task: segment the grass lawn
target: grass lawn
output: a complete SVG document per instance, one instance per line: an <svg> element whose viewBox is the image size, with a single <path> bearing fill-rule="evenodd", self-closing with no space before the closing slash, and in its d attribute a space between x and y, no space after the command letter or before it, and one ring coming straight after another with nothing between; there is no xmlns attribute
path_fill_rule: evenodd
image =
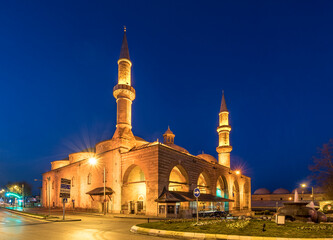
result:
<svg viewBox="0 0 333 240"><path fill-rule="evenodd" d="M244 221L246 220L224 221L204 220L203 223L207 223L209 224L195 226L193 221L184 222L170 221L172 222L164 221L140 224L137 226L142 227L156 229L189 232L209 233L218 234L234 235L253 236L280 237L297 238L326 238L333 237L333 225L327 224L312 224L296 222L288 222L284 225L278 225L274 222L270 221L256 220ZM262 231L263 227L264 223L266 231Z"/></svg>

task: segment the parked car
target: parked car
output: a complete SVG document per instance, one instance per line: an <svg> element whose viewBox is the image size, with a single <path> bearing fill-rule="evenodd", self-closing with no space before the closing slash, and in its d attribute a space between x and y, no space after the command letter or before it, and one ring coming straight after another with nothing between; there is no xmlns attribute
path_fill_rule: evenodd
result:
<svg viewBox="0 0 333 240"><path fill-rule="evenodd" d="M223 211L215 211L213 212L208 216L213 217L219 217L217 218L223 217L227 217L228 215L228 213Z"/></svg>

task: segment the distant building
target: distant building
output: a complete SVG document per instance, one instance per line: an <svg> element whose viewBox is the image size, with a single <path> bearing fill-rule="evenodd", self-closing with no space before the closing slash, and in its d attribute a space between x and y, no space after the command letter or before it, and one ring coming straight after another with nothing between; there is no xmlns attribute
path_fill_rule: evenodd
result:
<svg viewBox="0 0 333 240"><path fill-rule="evenodd" d="M279 188L271 192L265 188L261 188L256 190L252 196L252 211L262 211L267 210L272 211L276 211L277 207L282 207L283 203L287 202L294 201L295 192L297 189L298 195L298 201L305 201L309 202L314 200L315 204L320 207L321 210L325 209L330 210L333 206L333 201L329 200L326 196L324 192L321 188L314 188L314 195L312 195L312 191L309 190L309 188L297 188L290 192L289 190L283 188Z"/></svg>
<svg viewBox="0 0 333 240"><path fill-rule="evenodd" d="M136 96L136 92L131 83L131 69L132 63L130 59L127 40L125 31L118 64L118 84L112 89L117 105L117 124L113 138L97 143L94 149L89 149L79 152L70 154L68 159L53 161L51 171L43 173L43 182L42 197L44 206L61 207L63 202L59 195L61 178L71 179L71 197L66 205L67 208L79 208L118 213L127 213L179 217L191 216L196 207L193 191L197 186L201 191L199 206L199 210L210 210L219 209L241 214L249 213L251 208L251 178L230 169L230 153L232 149L229 140L229 134L231 130L226 103L223 94L219 117L219 125L217 129L219 140L217 149L218 159L208 154L192 155L186 149L175 144L175 134L168 128L163 135L163 143L158 141L149 142L133 134L131 120L132 110L132 102ZM95 166L89 164L89 158L98 158ZM104 168L105 170L105 186L106 204L103 204L104 198Z"/></svg>

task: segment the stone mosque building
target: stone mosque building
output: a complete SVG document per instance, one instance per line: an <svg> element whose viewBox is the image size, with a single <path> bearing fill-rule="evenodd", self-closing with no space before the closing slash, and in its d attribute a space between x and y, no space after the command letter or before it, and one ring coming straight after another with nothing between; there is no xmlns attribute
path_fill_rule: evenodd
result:
<svg viewBox="0 0 333 240"><path fill-rule="evenodd" d="M236 214L248 214L251 210L251 179L238 171L230 169L230 154L232 150L229 140L229 134L231 130L226 103L223 94L219 117L219 125L217 129L219 140L217 148L218 159L208 154L193 155L184 148L175 144L175 134L169 129L163 134L164 142L149 142L132 134L131 113L132 103L136 96L136 92L131 83L131 64L125 28L118 66L118 82L112 90L117 104L117 118L116 129L112 138L96 144L94 149L86 149L81 152L71 153L67 159L51 162L51 170L43 174L43 183L42 192L43 206L62 207L62 200L60 196L60 182L62 177L71 180L71 194L65 207L112 213L140 214L169 217L191 217L196 211L196 200L192 192L197 186L201 191L198 207L200 211L224 210ZM96 164L92 165L92 158Z"/></svg>

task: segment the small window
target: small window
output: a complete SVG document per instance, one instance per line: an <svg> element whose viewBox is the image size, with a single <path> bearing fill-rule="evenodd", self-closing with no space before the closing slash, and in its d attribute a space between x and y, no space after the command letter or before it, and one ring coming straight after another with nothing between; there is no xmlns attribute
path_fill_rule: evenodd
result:
<svg viewBox="0 0 333 240"><path fill-rule="evenodd" d="M92 176L90 172L87 177L87 184L90 185L92 180Z"/></svg>
<svg viewBox="0 0 333 240"><path fill-rule="evenodd" d="M52 181L52 189L54 189L54 181Z"/></svg>
<svg viewBox="0 0 333 240"><path fill-rule="evenodd" d="M260 199L263 200L263 198Z"/></svg>
<svg viewBox="0 0 333 240"><path fill-rule="evenodd" d="M281 197L280 200L283 200Z"/></svg>
<svg viewBox="0 0 333 240"><path fill-rule="evenodd" d="M173 205L168 205L167 208L167 213L170 214L174 214L175 212L175 206Z"/></svg>
<svg viewBox="0 0 333 240"><path fill-rule="evenodd" d="M159 214L165 214L165 205L160 205L159 208Z"/></svg>

